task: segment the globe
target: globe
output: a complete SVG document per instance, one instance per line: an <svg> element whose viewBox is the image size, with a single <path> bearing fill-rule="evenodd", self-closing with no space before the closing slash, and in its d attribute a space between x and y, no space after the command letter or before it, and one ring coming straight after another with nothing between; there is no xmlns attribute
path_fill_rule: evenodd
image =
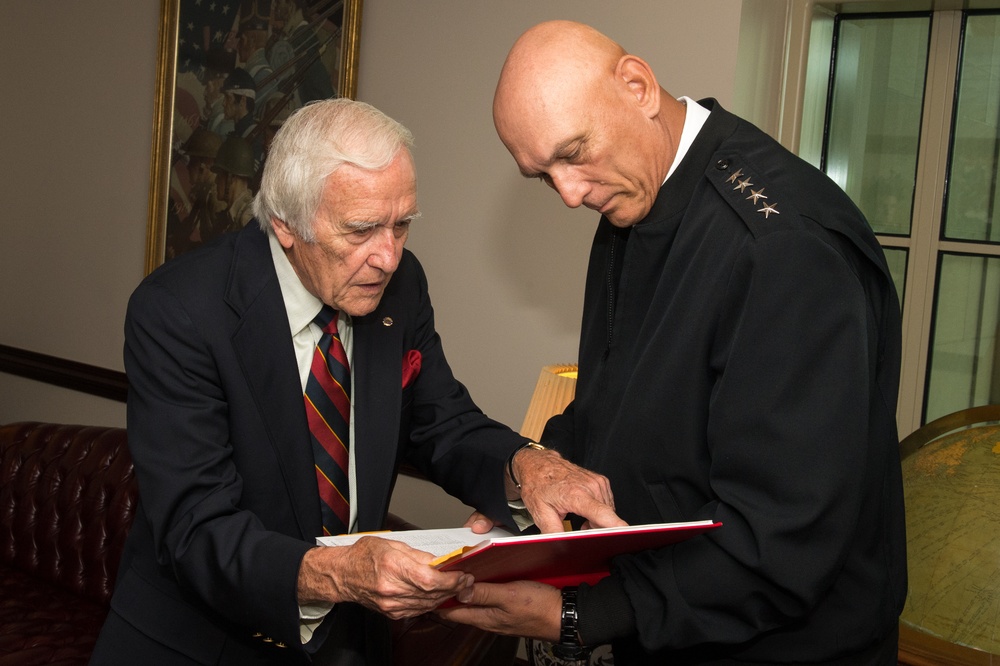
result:
<svg viewBox="0 0 1000 666"><path fill-rule="evenodd" d="M990 424L949 434L922 446L902 460L905 499L909 576L909 592L900 624L957 645L1000 656L1000 425Z"/></svg>

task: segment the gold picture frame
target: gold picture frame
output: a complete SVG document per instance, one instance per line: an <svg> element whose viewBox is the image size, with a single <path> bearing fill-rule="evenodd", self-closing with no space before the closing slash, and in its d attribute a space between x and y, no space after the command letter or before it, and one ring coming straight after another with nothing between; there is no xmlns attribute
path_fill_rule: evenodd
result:
<svg viewBox="0 0 1000 666"><path fill-rule="evenodd" d="M229 152L228 147L246 148L236 135L252 146L255 177L266 156L266 136L294 106L325 96L356 97L362 0L236 0L213 2L206 0L161 0L161 9L152 142L145 270L147 274L169 258L203 242L198 225L209 227L204 221L191 220L196 211L215 210L227 203L216 194L216 186L196 180L192 164L202 173L227 173L220 165L204 166L224 153L246 157L246 152ZM238 101L244 117L235 119L240 112L225 107L226 97L219 88L228 88L230 93L247 93L227 98ZM244 204L251 188L246 185L241 192ZM247 107L251 107L252 122L246 117ZM201 202L211 194L211 206Z"/></svg>

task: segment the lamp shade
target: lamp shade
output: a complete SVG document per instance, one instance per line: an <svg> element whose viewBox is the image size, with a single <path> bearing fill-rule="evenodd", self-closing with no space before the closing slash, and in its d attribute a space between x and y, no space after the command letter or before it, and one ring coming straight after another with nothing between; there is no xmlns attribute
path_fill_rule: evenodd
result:
<svg viewBox="0 0 1000 666"><path fill-rule="evenodd" d="M543 367L527 411L520 434L537 442L540 438L545 425L551 416L561 413L574 398L577 376L578 365L548 365Z"/></svg>

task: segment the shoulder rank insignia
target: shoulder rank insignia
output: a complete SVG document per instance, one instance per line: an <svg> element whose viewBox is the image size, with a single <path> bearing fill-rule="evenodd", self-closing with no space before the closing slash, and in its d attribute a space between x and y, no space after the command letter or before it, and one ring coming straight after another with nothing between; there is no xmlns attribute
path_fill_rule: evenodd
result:
<svg viewBox="0 0 1000 666"><path fill-rule="evenodd" d="M762 181L745 166L736 166L731 159L723 158L716 161L708 170L708 176L722 196L739 215L755 234L760 232L759 222L781 215L782 209Z"/></svg>
<svg viewBox="0 0 1000 666"><path fill-rule="evenodd" d="M745 198L754 205L763 203L763 207L757 210L757 212L763 214L765 219L771 214L779 214L777 207L777 202L767 202L768 196L764 194L765 187L754 189L752 180L750 176L745 174L742 168L739 168L727 178L726 182L733 185L733 190L744 194L748 188L750 192Z"/></svg>

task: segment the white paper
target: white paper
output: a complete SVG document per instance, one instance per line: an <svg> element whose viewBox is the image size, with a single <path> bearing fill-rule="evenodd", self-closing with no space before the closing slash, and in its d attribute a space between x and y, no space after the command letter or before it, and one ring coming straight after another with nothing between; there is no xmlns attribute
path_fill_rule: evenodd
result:
<svg viewBox="0 0 1000 666"><path fill-rule="evenodd" d="M462 548L478 546L486 542L501 543L512 541L534 542L570 539L637 532L655 531L679 527L689 527L711 525L714 521L708 520L686 522L632 525L621 527L597 528L573 532L521 535L497 527L484 534L476 534L469 528L374 532L316 538L318 544L328 546L350 546L365 535L399 541L438 557L452 553Z"/></svg>
<svg viewBox="0 0 1000 666"><path fill-rule="evenodd" d="M469 528L462 528L375 532L343 535L317 538L317 544L327 546L350 546L363 537L368 536L400 541L418 550L430 553L436 557L446 555L464 547L472 546L491 539L512 536L511 532L501 528L495 528L484 534L476 534Z"/></svg>

